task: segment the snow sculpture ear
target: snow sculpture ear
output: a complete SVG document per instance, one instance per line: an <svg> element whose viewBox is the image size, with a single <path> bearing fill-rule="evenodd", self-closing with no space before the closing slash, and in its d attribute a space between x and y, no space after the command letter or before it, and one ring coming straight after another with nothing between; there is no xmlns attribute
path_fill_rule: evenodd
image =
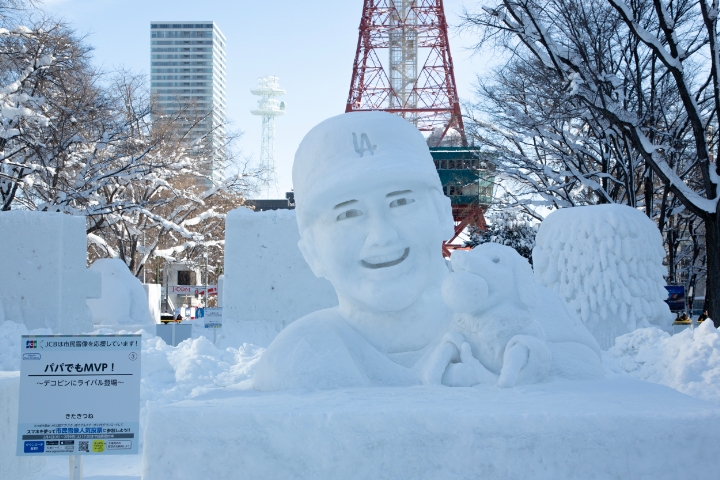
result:
<svg viewBox="0 0 720 480"><path fill-rule="evenodd" d="M539 301L539 292L534 277L532 269L528 261L517 253L513 251L514 254L510 260L512 264L513 274L519 298L523 304L529 307L536 305Z"/></svg>
<svg viewBox="0 0 720 480"><path fill-rule="evenodd" d="M298 242L298 246L305 260L310 267L314 275L319 278L325 278L326 275L323 267L316 254L313 242L308 233L306 232Z"/></svg>
<svg viewBox="0 0 720 480"><path fill-rule="evenodd" d="M449 240L455 235L455 228L452 213L451 199L440 192L433 192L433 196L436 209L441 221L442 234L444 240Z"/></svg>

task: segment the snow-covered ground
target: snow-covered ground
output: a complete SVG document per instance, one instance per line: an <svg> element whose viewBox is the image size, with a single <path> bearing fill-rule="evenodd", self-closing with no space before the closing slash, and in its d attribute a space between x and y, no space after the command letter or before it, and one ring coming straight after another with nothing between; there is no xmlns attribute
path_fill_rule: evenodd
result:
<svg viewBox="0 0 720 480"><path fill-rule="evenodd" d="M175 347L168 346L160 338L142 330L143 339L141 403L141 430L144 431L148 406L160 407L184 400L201 399L216 399L236 395L238 390L250 390L252 373L264 349L235 339L223 338L224 345L236 343L237 347L218 348L207 338L197 335ZM720 404L720 333L709 320L693 330L688 329L673 336L657 328L644 328L619 337L614 346L602 354L607 377L629 376L668 386L696 398ZM85 457L85 478L91 480L127 480L140 478L142 466L142 455L134 456ZM23 325L8 321L0 325L0 371L19 371L19 343L21 334L51 334L48 329L29 330ZM45 480L57 480L67 477L67 457L48 458L38 479Z"/></svg>
<svg viewBox="0 0 720 480"><path fill-rule="evenodd" d="M714 326L711 320L707 320L694 329L687 329L672 336L659 328L653 327L639 329L617 338L614 346L604 353L603 360L607 376L617 374L621 375L628 374L640 379L668 386L688 395L711 402L720 403L720 333Z"/></svg>

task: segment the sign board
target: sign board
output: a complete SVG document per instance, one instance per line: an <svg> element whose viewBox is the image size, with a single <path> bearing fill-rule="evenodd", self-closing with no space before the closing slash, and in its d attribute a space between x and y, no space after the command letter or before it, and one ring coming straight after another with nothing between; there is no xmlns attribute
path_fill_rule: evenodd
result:
<svg viewBox="0 0 720 480"><path fill-rule="evenodd" d="M21 346L21 370L17 443L16 453L20 456L93 455L106 454L138 454L139 433L141 335L23 335Z"/></svg>
<svg viewBox="0 0 720 480"><path fill-rule="evenodd" d="M199 296L204 296L207 288L208 296L217 295L217 285L199 286L176 285L174 286L168 286L168 294L180 295Z"/></svg>
<svg viewBox="0 0 720 480"><path fill-rule="evenodd" d="M168 294L183 295L194 295L197 287L193 286L181 285L174 286L168 286Z"/></svg>
<svg viewBox="0 0 720 480"><path fill-rule="evenodd" d="M222 308L205 308L204 311L204 324L205 328L222 328Z"/></svg>
<svg viewBox="0 0 720 480"><path fill-rule="evenodd" d="M665 301L668 305L671 311L675 312L680 311L684 311L686 307L685 304L685 286L665 286L665 288L668 292L668 297Z"/></svg>
<svg viewBox="0 0 720 480"><path fill-rule="evenodd" d="M213 296L217 295L217 285L208 285L207 288L207 295L209 296ZM195 292L196 296L204 296L205 294L206 289L204 286L200 286L195 288Z"/></svg>
<svg viewBox="0 0 720 480"><path fill-rule="evenodd" d="M156 324L156 335L164 340L167 345L176 346L185 340L192 337L192 324L179 323L181 324L172 322L168 324Z"/></svg>

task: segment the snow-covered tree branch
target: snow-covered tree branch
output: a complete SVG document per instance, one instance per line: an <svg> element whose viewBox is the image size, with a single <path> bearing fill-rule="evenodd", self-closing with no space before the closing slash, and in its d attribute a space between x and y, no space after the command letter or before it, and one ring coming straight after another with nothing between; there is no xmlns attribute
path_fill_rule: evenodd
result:
<svg viewBox="0 0 720 480"><path fill-rule="evenodd" d="M656 220L661 232L687 232L706 237L708 307L715 317L720 317L720 220L718 216L718 189L720 182L717 159L717 137L720 100L718 81L717 1L603 0L504 0L487 4L481 12L466 12L464 25L478 33L478 49L492 42L509 54L509 62L480 84L478 104L474 107L476 139L497 151L499 168L525 189L523 198L554 207L591 203L617 202L644 208L648 216ZM668 237L668 252L674 242Z"/></svg>

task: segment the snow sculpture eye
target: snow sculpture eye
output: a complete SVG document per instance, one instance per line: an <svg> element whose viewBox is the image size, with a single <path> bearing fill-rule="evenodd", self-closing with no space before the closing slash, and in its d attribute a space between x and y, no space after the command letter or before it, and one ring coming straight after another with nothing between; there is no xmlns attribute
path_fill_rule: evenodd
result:
<svg viewBox="0 0 720 480"><path fill-rule="evenodd" d="M389 205L391 208L396 207L407 205L415 202L415 200L411 198L398 198L400 199L393 200Z"/></svg>
<svg viewBox="0 0 720 480"><path fill-rule="evenodd" d="M499 263L500 261L499 257L493 257L492 260L493 263Z"/></svg>
<svg viewBox="0 0 720 480"><path fill-rule="evenodd" d="M339 221L363 215L363 214L360 210L354 209L350 209L348 210L343 212L337 217L337 221Z"/></svg>

